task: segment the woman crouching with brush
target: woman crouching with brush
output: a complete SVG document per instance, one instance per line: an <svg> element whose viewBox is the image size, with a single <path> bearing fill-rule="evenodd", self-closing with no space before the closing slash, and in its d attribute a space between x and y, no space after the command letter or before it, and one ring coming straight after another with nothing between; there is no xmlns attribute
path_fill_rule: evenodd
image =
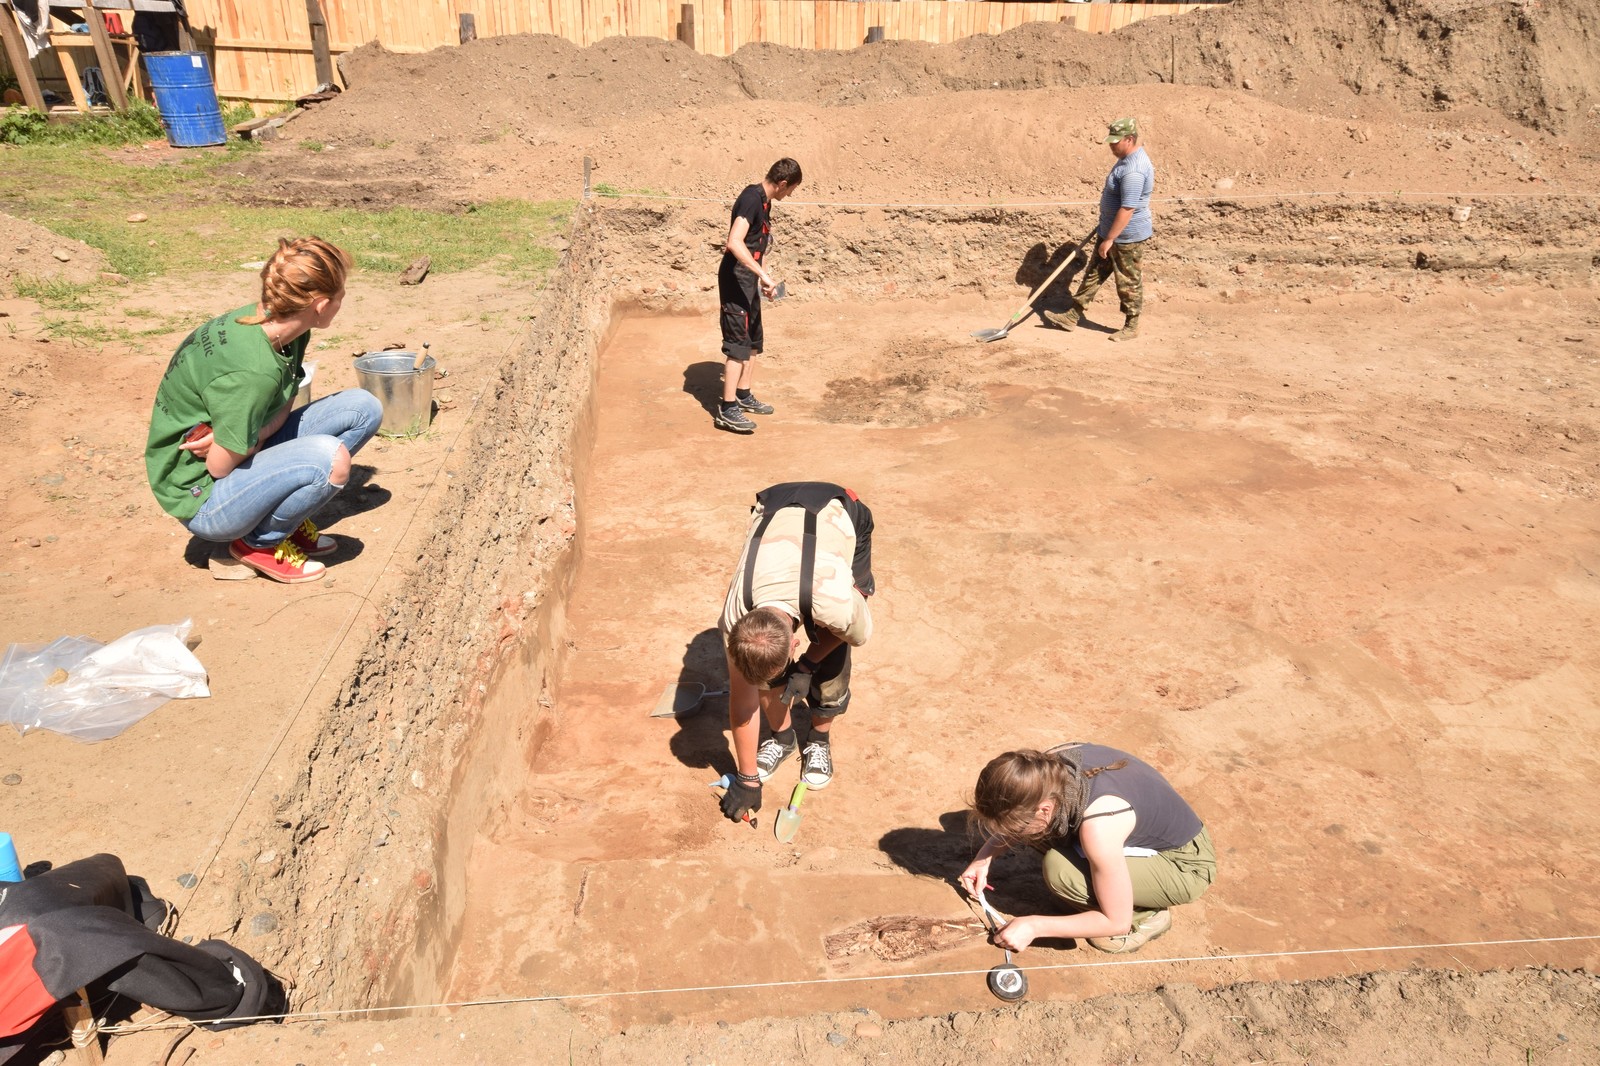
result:
<svg viewBox="0 0 1600 1066"><path fill-rule="evenodd" d="M996 945L1019 953L1039 937L1085 939L1100 951L1132 953L1171 927L1170 908L1199 898L1215 879L1216 861L1211 837L1191 807L1154 768L1127 753L1101 745L1073 743L1041 752L1021 749L997 756L980 772L971 812L976 827L988 838L960 878L961 886L974 897L987 887L991 859L1018 843L1043 850L1043 873L1047 886L1071 908L1072 913L1017 916L993 934Z"/></svg>

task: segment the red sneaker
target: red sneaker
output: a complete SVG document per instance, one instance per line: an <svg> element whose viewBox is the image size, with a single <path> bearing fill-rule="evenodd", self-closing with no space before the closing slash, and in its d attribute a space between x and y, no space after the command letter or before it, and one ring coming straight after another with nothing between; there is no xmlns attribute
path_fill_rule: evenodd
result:
<svg viewBox="0 0 1600 1066"><path fill-rule="evenodd" d="M229 547L231 556L246 566L271 579L282 583L299 583L320 579L327 569L322 563L309 560L291 540L286 539L273 548L253 548L241 540L234 540Z"/></svg>
<svg viewBox="0 0 1600 1066"><path fill-rule="evenodd" d="M308 517L288 538L308 558L318 558L337 553L338 543L333 537L320 534L317 526Z"/></svg>

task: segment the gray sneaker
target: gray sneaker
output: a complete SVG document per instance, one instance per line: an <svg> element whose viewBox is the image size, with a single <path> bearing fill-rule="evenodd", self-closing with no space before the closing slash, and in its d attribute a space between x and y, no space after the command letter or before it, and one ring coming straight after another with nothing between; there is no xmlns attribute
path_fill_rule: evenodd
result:
<svg viewBox="0 0 1600 1066"><path fill-rule="evenodd" d="M831 757L831 745L812 742L806 745L803 751L801 779L810 790L821 790L831 783L833 772Z"/></svg>
<svg viewBox="0 0 1600 1066"><path fill-rule="evenodd" d="M774 413L775 409L772 405L762 402L752 394L748 397L738 398L736 402L742 411L760 415L769 415Z"/></svg>
<svg viewBox="0 0 1600 1066"><path fill-rule="evenodd" d="M759 746L757 754L757 773L763 783L772 775L781 764L796 753L798 745L795 741L784 745L776 737L768 736Z"/></svg>
<svg viewBox="0 0 1600 1066"><path fill-rule="evenodd" d="M757 424L747 416L738 405L734 404L717 410L713 415L713 422L717 427L741 434L751 434L756 430Z"/></svg>

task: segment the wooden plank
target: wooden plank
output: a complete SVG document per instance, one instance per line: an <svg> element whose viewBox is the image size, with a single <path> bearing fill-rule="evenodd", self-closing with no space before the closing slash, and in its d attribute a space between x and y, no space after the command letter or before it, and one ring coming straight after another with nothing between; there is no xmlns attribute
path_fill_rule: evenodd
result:
<svg viewBox="0 0 1600 1066"><path fill-rule="evenodd" d="M71 95L78 110L86 114L91 110L83 91L80 74L71 49L66 47L58 47L54 49L58 61L61 65Z"/></svg>
<svg viewBox="0 0 1600 1066"><path fill-rule="evenodd" d="M88 0L83 10L108 96L113 108L117 110L127 110L128 102L123 86L123 72L105 24L104 16L94 8L92 0Z"/></svg>
<svg viewBox="0 0 1600 1066"><path fill-rule="evenodd" d="M26 106L40 112L46 111L43 95L26 50L21 28L11 8L5 6L0 12L0 32L9 65L19 84Z"/></svg>

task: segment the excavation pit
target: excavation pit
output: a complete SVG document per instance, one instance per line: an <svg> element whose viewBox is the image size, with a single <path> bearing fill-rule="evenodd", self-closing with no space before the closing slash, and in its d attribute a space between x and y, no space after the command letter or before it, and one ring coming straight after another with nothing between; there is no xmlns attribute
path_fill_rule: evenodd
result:
<svg viewBox="0 0 1600 1066"><path fill-rule="evenodd" d="M720 376L714 315L619 307L603 327L588 450L578 458L576 569L562 631L566 654L546 707L506 700L526 743L494 773L498 793L450 895L458 919L440 991L450 1000L571 994L578 1010L607 1024L743 1018L865 1005L892 1019L990 1006L981 978L920 973L985 971L997 961L950 883L973 849L958 815L981 763L1005 748L1091 737L1131 749L1160 767L1195 804L1219 843L1220 881L1146 956L1266 955L1263 959L1034 972L1035 1000L1250 978L1305 978L1412 962L1504 965L1494 948L1370 955L1319 951L1525 937L1583 902L1600 862L1569 852L1535 894L1516 875L1559 823L1586 833L1600 821L1576 791L1548 794L1537 811L1507 809L1501 782L1588 772L1584 634L1595 622L1594 573L1576 570L1597 514L1576 455L1524 428L1562 418L1579 439L1594 439L1593 413L1573 415L1551 373L1574 374L1571 350L1551 338L1523 344L1509 382L1500 338L1535 306L1558 334L1579 322L1566 296L1531 290L1494 302L1448 286L1418 299L1403 318L1380 314L1391 297L1217 302L1168 289L1138 346L1105 344L1109 299L1070 335L1029 320L1004 341L980 346L966 334L1009 315L1016 294L893 301L795 300L770 310L756 391L779 409L748 439L714 431L708 413ZM723 698L680 720L648 718L666 683L726 687L715 623L755 490L804 477L853 486L876 514L877 636L859 653L853 707L836 725L837 779L808 803L799 841L783 847L769 827L793 774L768 789L759 831L724 822L706 783L731 768ZM1048 907L1032 862L1016 857L996 872L996 905L1021 913ZM1018 958L1022 966L1094 964L1102 957L1048 942ZM1594 965L1592 946L1538 946L1541 961ZM800 982L772 993L738 986Z"/></svg>

